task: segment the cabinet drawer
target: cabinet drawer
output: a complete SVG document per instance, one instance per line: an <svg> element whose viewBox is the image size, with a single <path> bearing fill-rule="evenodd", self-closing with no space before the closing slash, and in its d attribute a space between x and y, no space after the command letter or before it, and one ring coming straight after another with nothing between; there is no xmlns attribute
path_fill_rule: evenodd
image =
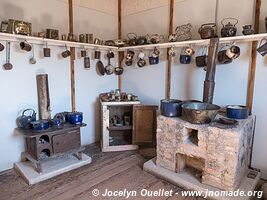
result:
<svg viewBox="0 0 267 200"><path fill-rule="evenodd" d="M52 137L53 145L53 150L54 154L67 152L68 151L79 148L81 144L80 137L80 130L78 129L76 130L68 131L64 133L57 135L56 135Z"/></svg>

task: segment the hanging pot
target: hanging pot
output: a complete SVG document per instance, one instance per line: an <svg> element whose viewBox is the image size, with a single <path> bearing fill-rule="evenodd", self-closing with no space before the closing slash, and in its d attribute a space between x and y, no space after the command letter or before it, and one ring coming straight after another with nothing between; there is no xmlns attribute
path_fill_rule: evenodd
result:
<svg viewBox="0 0 267 200"><path fill-rule="evenodd" d="M240 55L241 51L239 47L234 45L232 46L226 50L226 54L229 58L234 59L238 58Z"/></svg>
<svg viewBox="0 0 267 200"><path fill-rule="evenodd" d="M0 52L4 50L5 48L5 47L1 42L0 44Z"/></svg>
<svg viewBox="0 0 267 200"><path fill-rule="evenodd" d="M32 47L29 43L25 42L20 42L20 48L25 51L29 51L28 52L32 50Z"/></svg>
<svg viewBox="0 0 267 200"><path fill-rule="evenodd" d="M151 65L155 65L159 63L159 56L155 57L153 56L149 56L149 64Z"/></svg>
<svg viewBox="0 0 267 200"><path fill-rule="evenodd" d="M119 67L116 67L114 70L114 71L116 75L120 75L123 74L123 70L124 72L123 68Z"/></svg>
<svg viewBox="0 0 267 200"><path fill-rule="evenodd" d="M98 60L96 64L96 68L98 75L104 76L105 74L105 68L101 60Z"/></svg>
<svg viewBox="0 0 267 200"><path fill-rule="evenodd" d="M90 69L90 57L84 57L84 68L86 69Z"/></svg>
<svg viewBox="0 0 267 200"><path fill-rule="evenodd" d="M105 73L108 75L110 75L114 73L114 67L110 64L108 64L105 68Z"/></svg>
<svg viewBox="0 0 267 200"><path fill-rule="evenodd" d="M218 53L218 63L221 64L228 64L232 62L233 60L233 59L228 57L226 54L227 50L223 50L224 46Z"/></svg>
<svg viewBox="0 0 267 200"><path fill-rule="evenodd" d="M131 66L133 63L133 58L135 54L135 52L130 50L128 50L126 54L126 58L125 63L127 66Z"/></svg>
<svg viewBox="0 0 267 200"><path fill-rule="evenodd" d="M223 28L221 30L221 36L224 37L232 37L236 35L237 30L236 25L238 24L238 20L234 18L226 18L222 20L221 23L223 26ZM236 23L231 24L233 23L230 22L231 20L235 22Z"/></svg>
<svg viewBox="0 0 267 200"><path fill-rule="evenodd" d="M138 67L144 67L146 64L146 62L144 58L145 58L145 53L141 50L139 54L138 55L139 60L137 62Z"/></svg>

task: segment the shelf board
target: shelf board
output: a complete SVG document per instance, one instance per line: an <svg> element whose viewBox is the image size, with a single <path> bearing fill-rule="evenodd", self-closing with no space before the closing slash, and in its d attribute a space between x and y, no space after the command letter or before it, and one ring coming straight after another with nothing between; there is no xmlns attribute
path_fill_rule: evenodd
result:
<svg viewBox="0 0 267 200"><path fill-rule="evenodd" d="M117 51L118 49L117 47L101 45L90 44L86 43L74 42L61 40L57 40L44 38L30 36L20 35L5 33L0 33L0 40L8 41L13 42L17 42L26 41L32 44L46 45L47 44L49 46L54 46L65 47L65 46L69 47L73 47L84 48L93 49L108 50Z"/></svg>
<svg viewBox="0 0 267 200"><path fill-rule="evenodd" d="M113 101L115 102L104 102L100 100L101 104L101 105L106 106L122 106L133 105L140 104L140 101L128 101L122 102L124 101L117 102Z"/></svg>
<svg viewBox="0 0 267 200"><path fill-rule="evenodd" d="M154 49L155 47L160 48L180 47L188 46L193 45L198 46L202 46L209 45L210 41L209 39L203 39L199 40L192 40L177 42L160 43L156 44L152 44L135 46L123 47L118 49L118 51L124 51L131 50L144 49L142 50L149 49ZM267 38L267 33L261 33L263 34L258 34L248 35L229 37L219 38L221 44L244 42L260 41L261 39L266 38Z"/></svg>
<svg viewBox="0 0 267 200"><path fill-rule="evenodd" d="M95 49L104 50L121 51L145 49L154 49L155 47L160 48L180 47L193 45L194 46L204 46L209 45L210 41L209 39L192 40L177 42L172 42L153 44L134 46L122 47L120 48L112 46L98 45L85 43L65 41L61 40L55 40L51 39L20 35L4 33L0 33L0 40L15 42L27 41L28 42L32 44L46 45L51 46L56 46L65 47L63 46L72 47L82 48ZM220 38L220 42L221 44L232 43L259 41L264 38L267 38L267 33L260 33L262 34L258 34L239 36Z"/></svg>
<svg viewBox="0 0 267 200"><path fill-rule="evenodd" d="M109 129L107 130L112 131L119 131L132 130L132 126L111 126L107 128Z"/></svg>

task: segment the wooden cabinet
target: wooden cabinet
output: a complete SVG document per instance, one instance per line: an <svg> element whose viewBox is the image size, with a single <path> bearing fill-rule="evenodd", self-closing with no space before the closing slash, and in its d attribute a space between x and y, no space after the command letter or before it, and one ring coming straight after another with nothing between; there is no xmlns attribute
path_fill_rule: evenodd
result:
<svg viewBox="0 0 267 200"><path fill-rule="evenodd" d="M155 143L156 125L156 115L158 107L154 106L140 105L140 102L101 102L101 132L102 130L101 139L102 152L116 151L133 150L138 149L138 145L151 143ZM114 125L114 118L119 119L120 123ZM123 120L126 116L130 121L127 123Z"/></svg>
<svg viewBox="0 0 267 200"><path fill-rule="evenodd" d="M133 144L137 144L137 145L149 143L154 143L155 145L156 137L156 126L157 128L156 121L156 116L158 107L156 106L136 105L134 105L133 108Z"/></svg>

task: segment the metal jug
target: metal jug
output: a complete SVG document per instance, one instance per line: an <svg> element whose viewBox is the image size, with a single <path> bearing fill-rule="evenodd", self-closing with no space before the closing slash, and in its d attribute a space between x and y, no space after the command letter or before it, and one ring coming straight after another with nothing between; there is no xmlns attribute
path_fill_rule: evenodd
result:
<svg viewBox="0 0 267 200"><path fill-rule="evenodd" d="M236 25L238 24L238 20L234 18L226 18L222 20L221 23L223 26L223 28L221 30L221 36L224 37L232 37L236 35L237 30ZM236 22L232 24L230 21L232 21L231 20Z"/></svg>

